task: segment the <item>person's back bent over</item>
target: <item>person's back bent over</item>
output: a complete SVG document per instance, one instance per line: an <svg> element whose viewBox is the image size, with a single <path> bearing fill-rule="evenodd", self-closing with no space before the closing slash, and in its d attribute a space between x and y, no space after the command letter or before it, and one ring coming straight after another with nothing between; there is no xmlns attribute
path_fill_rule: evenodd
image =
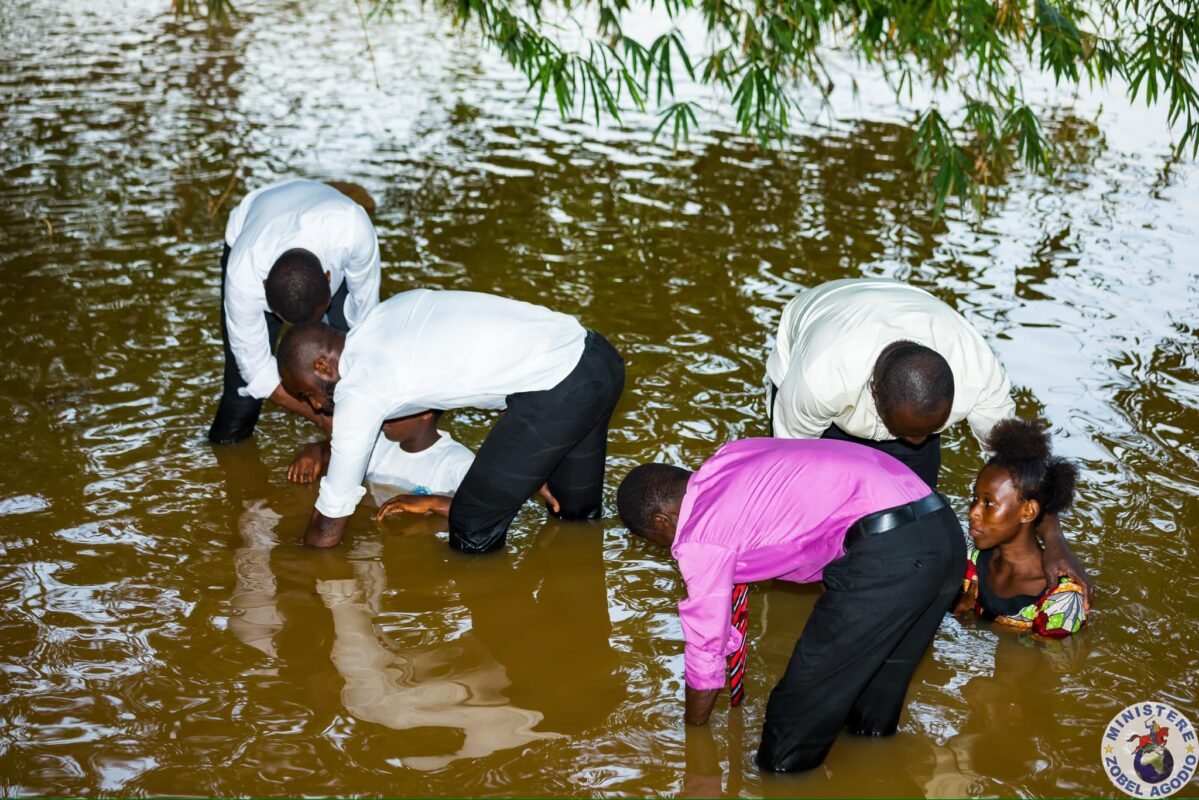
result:
<svg viewBox="0 0 1199 800"><path fill-rule="evenodd" d="M758 765L770 771L801 771L820 765L842 727L861 735L888 735L895 732L909 682L959 587L965 539L952 509L905 465L876 449L834 440L751 439L726 444L695 473L662 464L643 465L630 472L618 491L619 514L633 533L670 548L687 586L688 597L678 605L685 637L686 721L704 724L725 681L725 658L738 650L742 637L730 624L734 585L775 578L801 583L824 580L826 590L816 603L783 676L768 701Z"/></svg>

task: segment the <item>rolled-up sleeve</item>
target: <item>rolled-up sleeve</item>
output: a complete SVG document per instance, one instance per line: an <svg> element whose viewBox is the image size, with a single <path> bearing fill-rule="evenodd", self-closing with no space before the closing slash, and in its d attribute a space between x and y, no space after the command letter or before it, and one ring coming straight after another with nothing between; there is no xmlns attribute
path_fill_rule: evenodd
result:
<svg viewBox="0 0 1199 800"><path fill-rule="evenodd" d="M348 286L345 313L347 323L352 327L358 325L379 302L381 274L381 257L377 236L369 217L364 210L356 205L349 257L345 267L345 280Z"/></svg>
<svg viewBox="0 0 1199 800"><path fill-rule="evenodd" d="M363 481L381 426L386 416L385 410L357 401L336 400L330 461L327 474L321 480L316 506L317 511L329 518L339 518L351 515L366 492Z"/></svg>
<svg viewBox="0 0 1199 800"><path fill-rule="evenodd" d="M696 690L720 689L725 685L726 657L740 646L742 635L731 625L731 606L737 552L727 548L703 543L686 543L675 548L674 554L687 587L688 597L679 603L678 610L685 641L685 679L688 686Z"/></svg>
<svg viewBox="0 0 1199 800"><path fill-rule="evenodd" d="M230 258L225 287L225 324L230 346L236 361L239 373L247 385L238 390L240 395L261 399L268 398L281 383L276 360L272 354L266 318L267 307L263 288L247 265L239 265L235 260L243 257L235 249Z"/></svg>

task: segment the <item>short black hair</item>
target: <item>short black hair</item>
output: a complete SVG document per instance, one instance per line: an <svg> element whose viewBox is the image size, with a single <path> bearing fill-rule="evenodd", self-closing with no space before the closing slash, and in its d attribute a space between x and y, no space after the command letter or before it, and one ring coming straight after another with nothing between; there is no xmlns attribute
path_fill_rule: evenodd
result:
<svg viewBox="0 0 1199 800"><path fill-rule="evenodd" d="M630 531L636 535L643 536L652 526L652 516L684 493L691 471L676 466L660 463L651 463L638 466L629 472L619 486L617 493L617 504L619 516Z"/></svg>
<svg viewBox="0 0 1199 800"><path fill-rule="evenodd" d="M933 417L943 411L945 404L952 406L955 388L952 370L944 357L930 348L914 342L902 341L888 347L876 362L873 379L876 403L883 414L901 407L910 409L922 417Z"/></svg>
<svg viewBox="0 0 1199 800"><path fill-rule="evenodd" d="M281 377L285 379L294 374L307 374L312 372L312 366L317 357L329 349L336 336L336 331L325 323L317 321L301 323L290 328L282 338L277 349L276 358ZM285 391L291 389L285 385Z"/></svg>
<svg viewBox="0 0 1199 800"><path fill-rule="evenodd" d="M285 251L272 266L265 282L265 293L268 306L285 321L292 324L308 322L323 314L329 305L331 297L329 283L318 257L308 250L296 248Z"/></svg>
<svg viewBox="0 0 1199 800"><path fill-rule="evenodd" d="M1042 422L1007 418L996 424L985 439L984 446L993 452L987 462L987 466L997 466L1007 471L1021 499L1038 501L1041 511L1038 521L1046 514L1056 514L1068 508L1072 504L1078 472L1077 466L1065 459L1051 454L1050 436Z"/></svg>

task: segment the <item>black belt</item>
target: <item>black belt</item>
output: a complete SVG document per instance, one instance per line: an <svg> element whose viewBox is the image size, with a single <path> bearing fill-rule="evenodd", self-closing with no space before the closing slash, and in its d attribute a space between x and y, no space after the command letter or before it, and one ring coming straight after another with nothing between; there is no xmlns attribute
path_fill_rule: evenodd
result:
<svg viewBox="0 0 1199 800"><path fill-rule="evenodd" d="M846 550L861 539L883 533L914 521L949 506L941 494L933 493L922 499L904 505L870 514L857 520L847 531L844 544Z"/></svg>

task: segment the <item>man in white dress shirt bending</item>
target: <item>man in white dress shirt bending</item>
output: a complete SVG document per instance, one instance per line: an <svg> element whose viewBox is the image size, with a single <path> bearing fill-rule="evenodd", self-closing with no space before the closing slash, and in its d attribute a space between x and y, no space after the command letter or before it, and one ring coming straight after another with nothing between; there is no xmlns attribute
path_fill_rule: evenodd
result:
<svg viewBox="0 0 1199 800"><path fill-rule="evenodd" d="M560 505L559 516L578 520L601 514L608 423L623 388L624 372L622 358L602 336L583 327L575 318L532 304L474 292L413 290L389 298L347 335L320 323L303 324L288 331L279 348L280 375L285 389L319 413L334 415L331 457L305 538L308 545L328 548L340 543L347 519L365 493L362 483L382 422L429 409L476 408L506 410L487 436L449 506L450 546L474 554L502 547L510 524L524 502L544 484Z"/></svg>
<svg viewBox="0 0 1199 800"><path fill-rule="evenodd" d="M221 327L225 361L222 397L208 436L212 443L224 444L240 441L252 434L265 398L326 427L328 420L317 415L282 389L274 353L283 321L294 324L326 318L333 327L344 332L360 322L378 303L380 279L380 254L376 235L365 209L332 186L309 180L292 180L264 187L250 193L231 213L226 229L222 269Z"/></svg>
<svg viewBox="0 0 1199 800"><path fill-rule="evenodd" d="M789 302L782 313L776 343L767 360L768 408L773 435L782 438L827 438L851 441L878 449L902 461L935 491L941 466L941 431L964 419L981 442L998 421L1016 416L1008 375L980 333L959 313L926 291L899 281L869 278L836 280L808 289ZM1046 548L1043 563L1047 578L1055 586L1059 574L1067 574L1091 588L1086 574L1065 543L1056 515L1048 515L1037 528Z"/></svg>

